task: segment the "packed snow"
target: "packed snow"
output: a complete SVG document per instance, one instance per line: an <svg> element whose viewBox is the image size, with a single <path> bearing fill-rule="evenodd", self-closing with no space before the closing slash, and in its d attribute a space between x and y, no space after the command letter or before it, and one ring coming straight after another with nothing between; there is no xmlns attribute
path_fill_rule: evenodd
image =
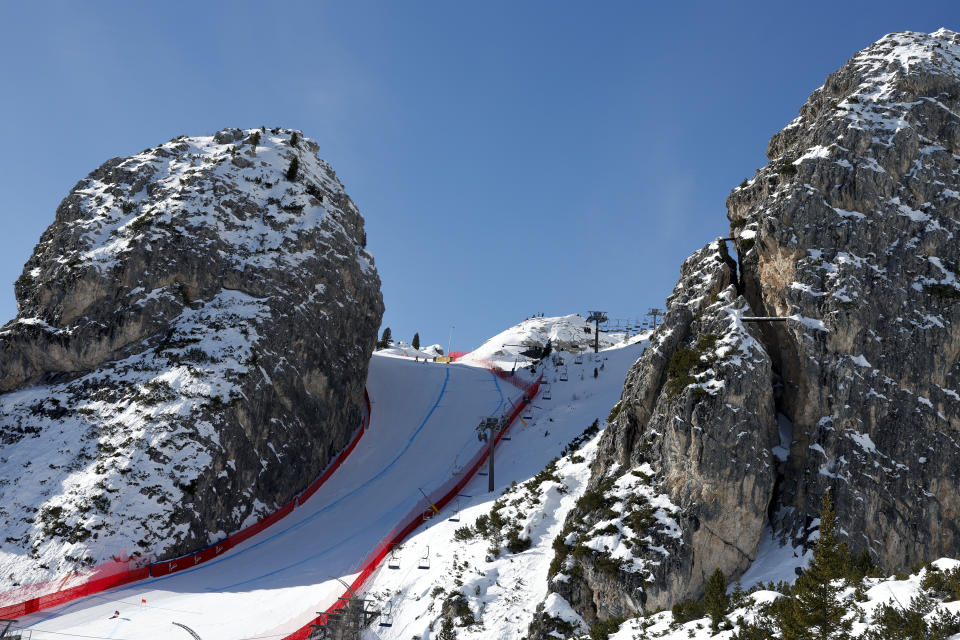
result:
<svg viewBox="0 0 960 640"><path fill-rule="evenodd" d="M56 638L65 632L104 637L180 638L184 631L171 625L171 620L187 624L206 640L233 640L294 632L336 601L344 588L335 578L350 579L368 553L421 498L420 488L428 492L450 478L460 461L469 458L480 446L473 429L481 417L500 413L520 392L483 368L416 362L405 359L373 356L368 383L372 405L371 426L344 464L314 496L280 523L216 559L182 572L147 580L26 617L21 622L33 630L33 640ZM116 609L122 616L110 619Z"/></svg>

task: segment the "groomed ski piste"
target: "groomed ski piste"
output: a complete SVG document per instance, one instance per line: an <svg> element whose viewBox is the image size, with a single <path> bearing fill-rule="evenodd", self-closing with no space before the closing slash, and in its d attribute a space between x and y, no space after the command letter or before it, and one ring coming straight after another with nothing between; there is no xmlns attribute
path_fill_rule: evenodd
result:
<svg viewBox="0 0 960 640"><path fill-rule="evenodd" d="M131 584L24 617L18 625L30 629L34 640L70 637L182 639L187 633L173 622L191 627L205 640L280 639L302 628L334 603L355 576L365 558L424 496L450 479L461 465L482 447L474 430L482 417L502 414L507 406L520 400L522 392L482 367L455 364L447 365L379 355L371 360L367 387L372 405L370 427L342 465L308 501L277 524L217 558L184 571Z"/></svg>
<svg viewBox="0 0 960 640"><path fill-rule="evenodd" d="M362 640L432 640L441 634L440 620L445 601L462 597L456 630L457 640L518 640L526 637L537 606L545 600L548 614L579 621L579 616L561 599L549 593L548 570L554 555L552 543L563 527L566 516L586 488L596 448L610 410L620 398L626 373L648 344L644 333L601 350L599 354L559 352L556 365L551 357L542 369L545 383L540 394L523 414L524 421L511 429L511 439L496 450L494 492L488 492L488 477L477 476L464 488L458 504L453 504L406 541L391 563L384 563L365 585L368 601L383 615L363 632ZM503 510L514 515L522 537L530 541L529 548L518 553L491 553L491 542L481 536L458 540L457 529L471 526L490 512L498 498L505 504L535 493L536 500ZM464 358L466 362L487 356L508 369L515 361L515 349L499 349L499 344L518 343L543 321L548 321L551 337L574 317L529 319ZM539 473L557 457L551 477L538 485ZM465 625L461 612L477 622Z"/></svg>

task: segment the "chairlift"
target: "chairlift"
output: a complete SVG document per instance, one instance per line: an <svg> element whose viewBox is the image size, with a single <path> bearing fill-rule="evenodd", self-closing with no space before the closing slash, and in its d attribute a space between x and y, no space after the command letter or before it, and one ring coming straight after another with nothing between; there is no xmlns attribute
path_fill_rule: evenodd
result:
<svg viewBox="0 0 960 640"><path fill-rule="evenodd" d="M386 611L381 611L380 616L379 627L391 627L393 622L393 614L392 609L393 605L392 601L388 602Z"/></svg>
<svg viewBox="0 0 960 640"><path fill-rule="evenodd" d="M425 522L433 519L435 513L432 509L428 509L423 512L422 516L422 520Z"/></svg>
<svg viewBox="0 0 960 640"><path fill-rule="evenodd" d="M561 371L559 375L559 380L564 382L568 381L568 374L567 369L565 366Z"/></svg>
<svg viewBox="0 0 960 640"><path fill-rule="evenodd" d="M460 498L457 498L456 503L455 511L454 515L449 518L449 521L454 522L460 522L460 517L461 503Z"/></svg>
<svg viewBox="0 0 960 640"><path fill-rule="evenodd" d="M596 364L597 363L601 362L601 358L600 354L594 354L593 360Z"/></svg>
<svg viewBox="0 0 960 640"><path fill-rule="evenodd" d="M397 554L396 547L389 553L387 565L389 569L400 569L400 560Z"/></svg>
<svg viewBox="0 0 960 640"><path fill-rule="evenodd" d="M583 364L583 358L582 354L577 354L579 355L576 355L574 360L574 364L580 365Z"/></svg>
<svg viewBox="0 0 960 640"><path fill-rule="evenodd" d="M544 384L542 387L542 392L541 397L545 400L552 400L551 388L549 384Z"/></svg>
<svg viewBox="0 0 960 640"><path fill-rule="evenodd" d="M424 555L420 557L418 564L418 569L430 569L430 549L428 544L427 546Z"/></svg>

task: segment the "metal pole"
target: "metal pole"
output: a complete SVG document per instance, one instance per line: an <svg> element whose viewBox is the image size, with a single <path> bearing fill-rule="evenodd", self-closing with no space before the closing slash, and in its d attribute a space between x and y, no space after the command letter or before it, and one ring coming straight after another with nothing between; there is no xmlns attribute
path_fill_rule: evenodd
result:
<svg viewBox="0 0 960 640"><path fill-rule="evenodd" d="M451 325L451 329L448 341L448 349L446 354L449 358L450 354L450 350L452 345L452 337L454 329L454 325Z"/></svg>
<svg viewBox="0 0 960 640"><path fill-rule="evenodd" d="M494 446L495 436L492 422L489 431L489 444L488 467L488 492L494 492Z"/></svg>

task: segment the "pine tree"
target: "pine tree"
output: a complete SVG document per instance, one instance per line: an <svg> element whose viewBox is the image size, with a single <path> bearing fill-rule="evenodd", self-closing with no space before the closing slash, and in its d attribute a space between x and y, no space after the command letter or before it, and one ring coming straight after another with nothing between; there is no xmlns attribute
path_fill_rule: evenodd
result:
<svg viewBox="0 0 960 640"><path fill-rule="evenodd" d="M542 355L541 357L545 359L551 354L552 350L552 345L549 337L543 348Z"/></svg>
<svg viewBox="0 0 960 640"><path fill-rule="evenodd" d="M419 350L420 346L420 340L419 333L415 333L411 344L414 349Z"/></svg>
<svg viewBox="0 0 960 640"><path fill-rule="evenodd" d="M446 616L443 620L440 633L438 635L438 640L456 640L457 636L452 618Z"/></svg>
<svg viewBox="0 0 960 640"><path fill-rule="evenodd" d="M392 342L392 335L390 327L386 327L383 332L381 338L377 344L377 348L383 349L389 347Z"/></svg>
<svg viewBox="0 0 960 640"><path fill-rule="evenodd" d="M293 147L298 147L299 143L299 134L295 131L294 131L291 136L290 141L290 145Z"/></svg>
<svg viewBox="0 0 960 640"><path fill-rule="evenodd" d="M783 606L778 617L783 640L829 640L849 638L852 621L845 618L847 611L845 604L837 600L843 586L834 584L835 580L844 577L849 563L849 552L845 544L838 540L836 517L829 491L823 498L820 516L819 537L814 548L813 556L810 566L796 581L790 601Z"/></svg>
<svg viewBox="0 0 960 640"><path fill-rule="evenodd" d="M726 582L722 571L717 567L709 578L706 585L704 598L707 612L711 618L711 626L714 633L719 632L719 625L728 611L730 603L729 598L726 593Z"/></svg>
<svg viewBox="0 0 960 640"><path fill-rule="evenodd" d="M285 175L286 179L291 182L296 180L299 169L299 162L298 157L294 156L291 161L287 171Z"/></svg>

